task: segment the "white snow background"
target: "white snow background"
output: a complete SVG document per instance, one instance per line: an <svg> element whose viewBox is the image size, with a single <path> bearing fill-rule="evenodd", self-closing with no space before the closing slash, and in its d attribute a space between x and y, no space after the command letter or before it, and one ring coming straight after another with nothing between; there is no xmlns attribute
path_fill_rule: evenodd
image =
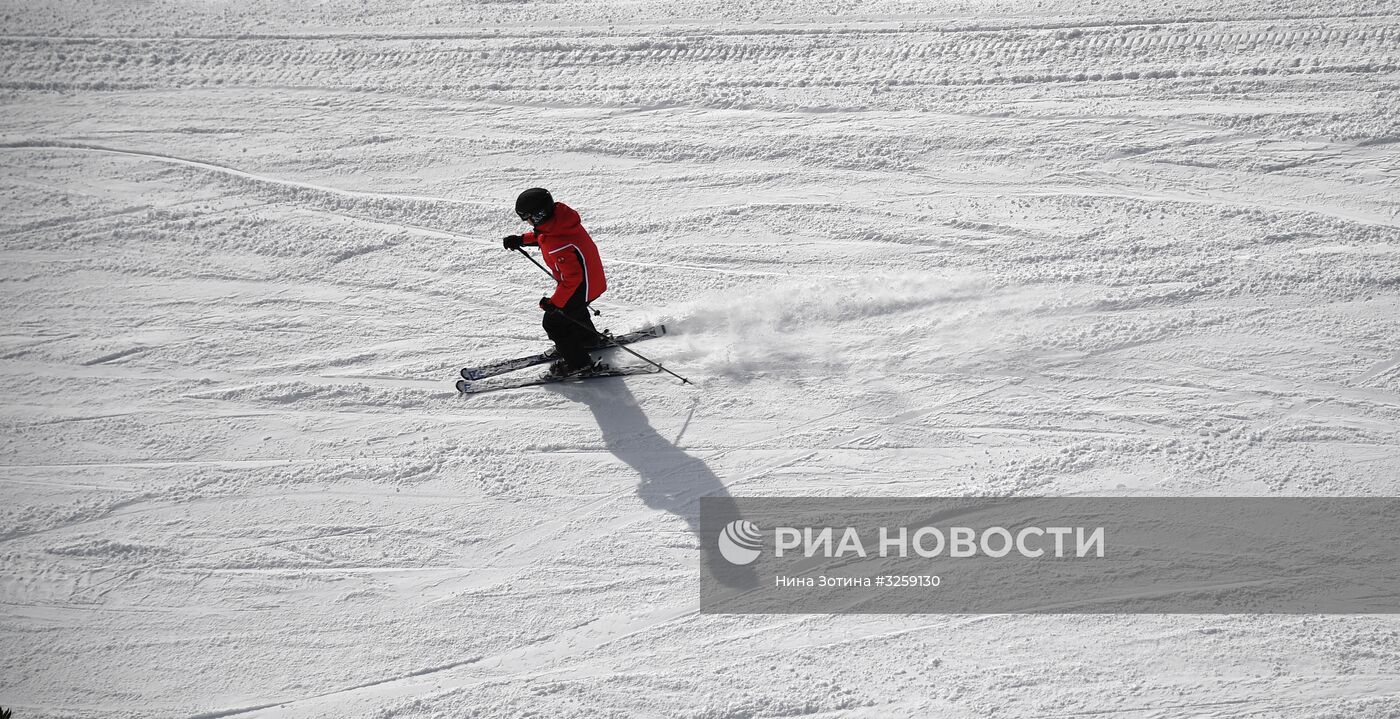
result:
<svg viewBox="0 0 1400 719"><path fill-rule="evenodd" d="M1400 624L1391 616L700 616L695 516L700 495L893 496L954 495L1395 496L1400 465L1400 10L1393 2L748 0L291 2L45 0L0 6L0 303L0 465L0 703L18 718L284 717L1400 717ZM695 388L658 375L459 398L451 384L460 366L542 348L536 303L549 281L498 239L523 228L510 211L516 192L540 184L579 210L611 272L600 324L621 331L664 319L674 334L636 346L696 381Z"/></svg>

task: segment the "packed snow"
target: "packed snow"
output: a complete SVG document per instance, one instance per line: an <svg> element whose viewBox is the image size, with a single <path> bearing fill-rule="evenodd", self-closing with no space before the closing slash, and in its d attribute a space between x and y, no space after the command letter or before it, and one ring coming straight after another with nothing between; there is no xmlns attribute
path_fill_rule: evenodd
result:
<svg viewBox="0 0 1400 719"><path fill-rule="evenodd" d="M0 233L0 382L5 399L0 437L0 704L17 718L657 716L678 717L1391 717L1400 714L1400 620L1386 615L716 615L699 613L697 513L700 496L1396 496L1400 481L1400 13L1392 2L798 1L236 2L46 0L0 7ZM662 374L460 396L452 387L459 367L542 349L537 300L550 281L499 239L524 228L511 211L516 193L542 185L582 214L610 272L597 323L619 332L664 321L672 333L635 346L695 382L690 387Z"/></svg>

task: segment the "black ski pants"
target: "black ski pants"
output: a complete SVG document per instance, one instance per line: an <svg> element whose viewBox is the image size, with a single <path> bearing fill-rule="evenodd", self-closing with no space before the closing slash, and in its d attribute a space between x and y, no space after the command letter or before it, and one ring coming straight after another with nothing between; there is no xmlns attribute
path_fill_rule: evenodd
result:
<svg viewBox="0 0 1400 719"><path fill-rule="evenodd" d="M543 327L548 336L555 344L559 354L573 366L581 366L592 362L588 350L597 346L598 333L592 322L583 287L580 286L561 310L544 312Z"/></svg>

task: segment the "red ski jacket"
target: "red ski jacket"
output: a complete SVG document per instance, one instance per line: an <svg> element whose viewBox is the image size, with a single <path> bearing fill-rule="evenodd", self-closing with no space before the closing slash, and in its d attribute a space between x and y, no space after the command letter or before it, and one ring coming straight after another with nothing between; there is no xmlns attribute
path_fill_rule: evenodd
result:
<svg viewBox="0 0 1400 719"><path fill-rule="evenodd" d="M549 300L556 307L562 308L578 289L582 288L584 299L590 303L606 290L606 281L601 260L595 243L582 225L578 213L563 203L555 202L553 216L522 236L525 245L539 245L545 263L552 272L558 286Z"/></svg>

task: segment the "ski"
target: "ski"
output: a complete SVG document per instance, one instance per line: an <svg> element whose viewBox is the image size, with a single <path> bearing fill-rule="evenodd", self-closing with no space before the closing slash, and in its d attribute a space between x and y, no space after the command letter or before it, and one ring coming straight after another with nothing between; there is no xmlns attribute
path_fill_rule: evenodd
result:
<svg viewBox="0 0 1400 719"><path fill-rule="evenodd" d="M475 367L463 368L460 373L462 378L469 382L476 381L536 365L551 362L559 357L556 350L552 348L543 352L522 357L494 362ZM664 325L657 325L614 337L610 336L614 344L624 345L664 335L666 330ZM605 344L593 349L593 351L602 351L613 345Z"/></svg>
<svg viewBox="0 0 1400 719"><path fill-rule="evenodd" d="M477 394L494 391L558 383L569 383L598 378L626 376L659 373L659 369L651 366L611 367L603 364L600 369L579 374L560 377L548 374L530 376L514 380L478 384L464 379L456 381L456 389L463 394Z"/></svg>

